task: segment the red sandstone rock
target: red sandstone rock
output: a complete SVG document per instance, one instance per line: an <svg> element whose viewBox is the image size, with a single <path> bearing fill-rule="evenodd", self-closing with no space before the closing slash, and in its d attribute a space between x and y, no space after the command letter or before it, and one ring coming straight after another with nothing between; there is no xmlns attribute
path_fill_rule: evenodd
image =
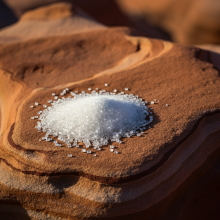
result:
<svg viewBox="0 0 220 220"><path fill-rule="evenodd" d="M61 35L53 34L46 34L39 37L23 38L15 42L0 45L0 110L1 114L0 141L0 214L5 218L15 213L16 219L42 219L46 218L57 219L87 219L92 218L129 219L195 219L195 215L199 220L218 213L218 209L209 206L218 202L219 195L218 186L220 182L219 173L216 172L220 153L220 79L219 54L200 49L142 37L132 37L128 28L101 28L100 29ZM149 101L156 99L161 101L153 105L154 122L142 137L124 138L123 144L115 144L120 154L116 155L109 152L106 147L95 157L81 153L80 148L56 147L50 142L38 142L42 135L35 129L36 121L29 118L37 113L51 96L52 91L58 94L63 88L80 91L92 88L106 89L105 82L109 84L108 90L129 88L129 92ZM35 108L29 108L36 100L41 104ZM46 11L42 8L41 19ZM18 30L16 25L14 30L16 35ZM34 11L29 17L35 17ZM9 31L13 37L13 28ZM70 152L74 157L68 158ZM208 185L208 191L204 190ZM194 204L194 210L190 204ZM64 14L69 14L67 10Z"/></svg>

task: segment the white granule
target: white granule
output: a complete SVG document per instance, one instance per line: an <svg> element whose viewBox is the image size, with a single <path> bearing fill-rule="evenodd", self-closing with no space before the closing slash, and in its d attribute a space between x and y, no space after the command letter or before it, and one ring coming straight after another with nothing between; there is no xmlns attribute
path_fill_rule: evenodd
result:
<svg viewBox="0 0 220 220"><path fill-rule="evenodd" d="M137 96L125 94L118 94L100 91L99 93L94 91L91 94L87 93L76 94L76 90L73 97L64 98L53 101L52 105L40 113L37 129L46 132L46 138L50 135L59 138L57 139L64 142L68 145L77 146L77 142L83 142L87 148L92 144L96 149L104 145L108 144L109 141L113 142L114 140L121 144L120 137L128 137L138 134L135 132L153 121L152 116L146 118L149 114L149 110L147 106L145 106L145 102L137 98Z"/></svg>

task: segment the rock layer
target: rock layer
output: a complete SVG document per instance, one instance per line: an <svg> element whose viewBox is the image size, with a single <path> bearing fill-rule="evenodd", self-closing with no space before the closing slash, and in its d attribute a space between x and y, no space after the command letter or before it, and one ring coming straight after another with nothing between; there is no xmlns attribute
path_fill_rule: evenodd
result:
<svg viewBox="0 0 220 220"><path fill-rule="evenodd" d="M69 34L64 32L62 36L48 34L40 38L34 37L30 39L23 38L15 42L0 45L0 110L1 114L0 165L0 200L1 204L0 213L5 219L10 211L23 219L88 219L92 218L127 219L187 219L193 218L193 215L199 216L200 212L195 209L192 215L189 203L199 197L205 186L216 187L220 177L216 170L220 154L219 146L220 140L220 81L219 54L200 49L142 37L132 37L132 31L126 28L103 28L86 32ZM151 106L154 118L152 126L145 131L141 137L123 138L123 144L113 143L120 153L117 155L110 152L107 146L94 157L89 154L82 153L80 148L57 147L51 142L38 141L43 135L36 130L36 120L31 120L48 100L52 98L51 93L59 94L66 86L71 90L86 91L89 87L102 89L123 91L127 87L130 93L134 94L147 101L160 100ZM201 198L202 204L193 206L199 208L207 204ZM207 203L217 202L214 195ZM36 101L41 104L34 108L30 108ZM74 157L67 157L70 152ZM203 210L201 217L206 216ZM109 86L105 87L106 82ZM15 36L17 32L15 27Z"/></svg>

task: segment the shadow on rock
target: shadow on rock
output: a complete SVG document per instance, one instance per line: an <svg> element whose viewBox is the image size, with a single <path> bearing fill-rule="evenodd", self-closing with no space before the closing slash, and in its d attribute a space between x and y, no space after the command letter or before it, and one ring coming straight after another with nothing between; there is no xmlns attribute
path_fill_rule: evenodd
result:
<svg viewBox="0 0 220 220"><path fill-rule="evenodd" d="M54 186L55 190L59 191L59 192L64 190L66 188L70 187L74 185L78 182L79 178L79 177L71 175L67 176L69 175L65 175L61 176L61 175L59 176L52 176L48 178L48 184L50 184Z"/></svg>
<svg viewBox="0 0 220 220"><path fill-rule="evenodd" d="M17 19L15 15L14 14L6 4L0 0L0 29L12 24L18 21L17 20Z"/></svg>
<svg viewBox="0 0 220 220"><path fill-rule="evenodd" d="M20 202L14 201L0 201L0 219L3 220L11 220L15 219L18 220L31 220L31 219L28 214L26 209L23 207L22 206Z"/></svg>

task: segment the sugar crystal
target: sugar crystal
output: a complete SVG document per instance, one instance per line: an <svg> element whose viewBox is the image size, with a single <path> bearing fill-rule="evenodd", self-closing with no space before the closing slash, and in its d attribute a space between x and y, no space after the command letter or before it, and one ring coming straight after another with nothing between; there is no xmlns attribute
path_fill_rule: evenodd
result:
<svg viewBox="0 0 220 220"><path fill-rule="evenodd" d="M46 138L50 135L67 144L69 147L74 146L79 147L78 143L83 142L83 143L87 149L83 149L80 151L90 153L89 146L92 145L97 150L101 150L101 146L108 145L108 141L115 141L122 144L121 137L129 137L137 134L141 135L136 131L153 121L151 117L148 121L145 116L149 114L149 110L144 101L137 96L130 94L131 95L121 93L117 94L110 93L104 90L100 93L96 93L94 89L91 94L82 91L79 95L75 90L74 96L53 101L52 106L48 107L45 105L42 106L45 108L39 116L38 128L44 132L47 132L45 140L49 141L53 138ZM109 149L114 153L114 147L112 144ZM56 146L63 145L54 142Z"/></svg>

